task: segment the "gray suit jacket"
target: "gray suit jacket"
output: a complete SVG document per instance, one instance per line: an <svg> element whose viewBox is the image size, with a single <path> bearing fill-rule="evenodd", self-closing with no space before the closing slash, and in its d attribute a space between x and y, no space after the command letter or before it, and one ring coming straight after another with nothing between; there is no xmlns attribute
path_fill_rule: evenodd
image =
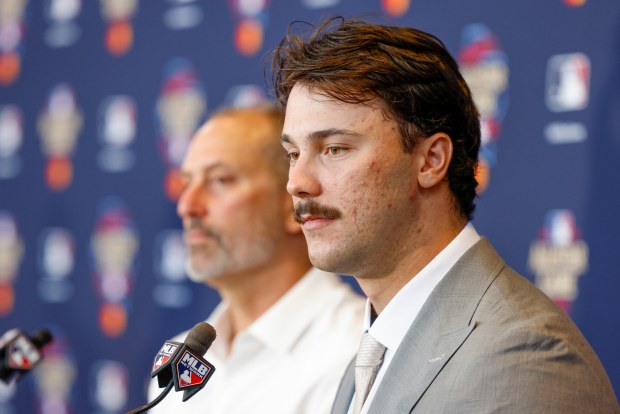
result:
<svg viewBox="0 0 620 414"><path fill-rule="evenodd" d="M620 413L617 399L602 365L588 343L567 315L526 279L508 267L484 237L460 259L433 291L409 329L388 368L369 409L369 414L413 413L449 414L462 413L540 413L549 414L588 413ZM331 414L346 414L354 391L354 374L352 363L341 382Z"/></svg>

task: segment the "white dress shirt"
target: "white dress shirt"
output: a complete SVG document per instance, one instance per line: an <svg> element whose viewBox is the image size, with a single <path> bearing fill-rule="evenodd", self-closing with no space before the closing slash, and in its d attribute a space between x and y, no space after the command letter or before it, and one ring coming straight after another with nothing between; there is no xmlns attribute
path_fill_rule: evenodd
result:
<svg viewBox="0 0 620 414"><path fill-rule="evenodd" d="M348 364L356 353L361 334L360 330L363 320L364 300L335 275L313 269L253 324L236 336L229 353L225 341L230 331L227 303L220 303L208 320L216 329L217 337L204 357L217 368L206 386L189 400L182 402L182 393L173 391L149 413L188 414L314 414L329 413L340 381ZM149 385L149 402L163 391L157 387L157 380L152 380ZM173 339L183 343L187 331Z"/></svg>
<svg viewBox="0 0 620 414"><path fill-rule="evenodd" d="M460 233L430 262L399 291L378 316L371 327L370 320L370 302L367 300L364 323L364 330L369 332L373 337L387 348L384 356L384 360L362 408L360 414L366 414L375 395L378 387L395 353L423 305L437 285L467 250L471 247L481 238L471 223L468 223ZM349 414L353 412L354 397L348 410Z"/></svg>

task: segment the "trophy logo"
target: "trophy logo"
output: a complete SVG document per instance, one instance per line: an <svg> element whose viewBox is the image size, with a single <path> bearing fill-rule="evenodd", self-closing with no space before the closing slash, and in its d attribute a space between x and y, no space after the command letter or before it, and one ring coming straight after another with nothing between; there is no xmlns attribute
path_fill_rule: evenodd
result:
<svg viewBox="0 0 620 414"><path fill-rule="evenodd" d="M544 225L537 240L532 243L529 251L528 266L535 275L535 284L544 292L559 306L567 312L578 295L578 278L587 271L588 265L589 250L587 245L580 237L573 214L569 209L550 210L545 216Z"/></svg>

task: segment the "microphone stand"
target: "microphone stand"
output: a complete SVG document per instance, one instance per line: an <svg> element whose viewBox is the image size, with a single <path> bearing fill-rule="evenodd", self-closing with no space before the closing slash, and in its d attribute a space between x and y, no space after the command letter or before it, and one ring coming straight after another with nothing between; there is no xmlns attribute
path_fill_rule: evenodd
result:
<svg viewBox="0 0 620 414"><path fill-rule="evenodd" d="M133 410L126 414L136 414L143 413L152 408L160 402L171 390L174 385L173 379L171 379L166 387L159 396L149 403Z"/></svg>

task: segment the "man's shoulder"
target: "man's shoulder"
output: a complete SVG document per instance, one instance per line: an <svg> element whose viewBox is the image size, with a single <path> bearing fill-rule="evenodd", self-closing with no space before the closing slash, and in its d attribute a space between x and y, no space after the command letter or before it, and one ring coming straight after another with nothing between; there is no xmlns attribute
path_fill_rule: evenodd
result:
<svg viewBox="0 0 620 414"><path fill-rule="evenodd" d="M536 327L546 330L554 324L578 333L578 329L568 315L561 309L543 292L528 279L506 265L491 284L482 299L477 311L477 315L485 315L490 319L496 319L496 323L501 323L505 328L509 326L517 329L523 327L531 328Z"/></svg>
<svg viewBox="0 0 620 414"><path fill-rule="evenodd" d="M469 335L441 371L420 402L420 408L438 405L451 408L445 412L488 412L498 408L495 404L502 400L509 412L546 412L551 413L572 412L578 407L587 411L592 407L599 412L617 412L617 404L613 390L601 362L583 335L567 314L557 306L527 279L504 264L480 298L469 324L476 324ZM454 398L445 399L447 386Z"/></svg>

